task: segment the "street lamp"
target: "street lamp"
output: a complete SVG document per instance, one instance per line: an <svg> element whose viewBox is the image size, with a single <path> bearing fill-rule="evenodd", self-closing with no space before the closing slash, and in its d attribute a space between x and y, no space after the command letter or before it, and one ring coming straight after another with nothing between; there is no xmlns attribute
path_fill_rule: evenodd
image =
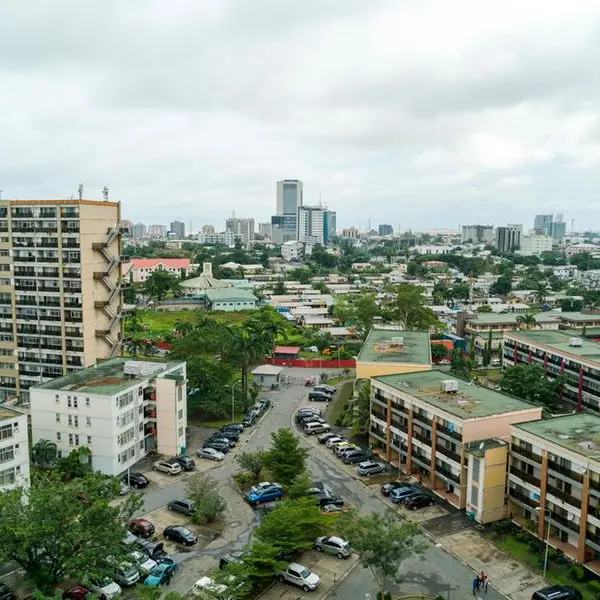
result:
<svg viewBox="0 0 600 600"><path fill-rule="evenodd" d="M549 508L544 508L543 511L548 514L548 522L545 546L544 564L543 569L543 574L542 576L544 580L546 576L548 557L549 545L549 541L551 525L551 512ZM542 510L538 505L535 509L539 514Z"/></svg>
<svg viewBox="0 0 600 600"><path fill-rule="evenodd" d="M447 600L450 600L451 580L451 568L452 564L451 561L452 555L448 552L447 551L448 561L448 577L447 596ZM438 543L434 545L436 548L444 550L442 544Z"/></svg>
<svg viewBox="0 0 600 600"><path fill-rule="evenodd" d="M231 384L231 390L232 394L231 401L231 412L232 410L231 418L232 422L235 422L235 411L234 396L235 386L243 381L241 379Z"/></svg>
<svg viewBox="0 0 600 600"><path fill-rule="evenodd" d="M130 477L130 460L128 456L127 469L127 486L131 488ZM134 462L138 452L138 447L137 445L139 440L138 439L134 437L132 441L134 442Z"/></svg>

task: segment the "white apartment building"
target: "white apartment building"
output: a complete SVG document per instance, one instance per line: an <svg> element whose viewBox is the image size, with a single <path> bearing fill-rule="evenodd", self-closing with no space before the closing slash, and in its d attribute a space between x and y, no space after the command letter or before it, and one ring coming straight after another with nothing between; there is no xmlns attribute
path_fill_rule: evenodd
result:
<svg viewBox="0 0 600 600"><path fill-rule="evenodd" d="M311 206L303 205L298 208L297 233L297 240L310 245L318 244L325 245L325 215L326 209L319 206Z"/></svg>
<svg viewBox="0 0 600 600"><path fill-rule="evenodd" d="M186 405L186 363L182 361L162 362L115 358L89 368L53 380L31 388L31 419L33 444L44 439L56 442L59 456L65 456L78 447L87 446L91 451L93 469L109 475L119 475L153 450L169 457L186 451L187 410Z"/></svg>
<svg viewBox="0 0 600 600"><path fill-rule="evenodd" d="M544 252L552 252L553 240L552 236L531 234L533 235L522 235L521 240L519 254L525 256L539 256Z"/></svg>
<svg viewBox="0 0 600 600"><path fill-rule="evenodd" d="M203 231L198 234L198 240L200 244L209 245L216 245L218 244L228 246L234 246L235 237L234 232L228 231L217 233L213 231Z"/></svg>
<svg viewBox="0 0 600 600"><path fill-rule="evenodd" d="M284 260L288 262L300 259L304 254L304 244L299 241L289 241L283 243L281 249L282 256Z"/></svg>
<svg viewBox="0 0 600 600"><path fill-rule="evenodd" d="M16 487L29 487L30 478L28 430L27 416L8 407L0 406L0 492L7 491Z"/></svg>
<svg viewBox="0 0 600 600"><path fill-rule="evenodd" d="M254 241L255 231L255 222L253 218L241 218L233 217L226 220L226 230L232 232L234 236L234 240L239 238L245 246Z"/></svg>
<svg viewBox="0 0 600 600"><path fill-rule="evenodd" d="M480 243L492 245L495 240L495 233L493 225L464 225L462 229L461 241L464 243L468 242L475 243Z"/></svg>

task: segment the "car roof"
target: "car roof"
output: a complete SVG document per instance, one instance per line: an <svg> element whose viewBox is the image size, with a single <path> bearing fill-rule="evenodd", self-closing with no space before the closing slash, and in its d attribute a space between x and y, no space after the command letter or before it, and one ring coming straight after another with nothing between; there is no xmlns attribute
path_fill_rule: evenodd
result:
<svg viewBox="0 0 600 600"><path fill-rule="evenodd" d="M288 568L296 570L303 570L308 568L298 563L293 562L288 565Z"/></svg>
<svg viewBox="0 0 600 600"><path fill-rule="evenodd" d="M343 544L349 543L346 540L338 536L327 536L325 539L329 541L337 542Z"/></svg>

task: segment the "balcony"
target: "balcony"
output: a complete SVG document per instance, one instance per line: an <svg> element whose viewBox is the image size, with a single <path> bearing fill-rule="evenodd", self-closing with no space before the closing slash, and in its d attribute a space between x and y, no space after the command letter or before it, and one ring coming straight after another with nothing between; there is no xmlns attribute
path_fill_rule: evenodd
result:
<svg viewBox="0 0 600 600"><path fill-rule="evenodd" d="M439 474L449 479L455 483L460 485L460 476L454 473L450 470L443 467L437 464L436 463L435 470L436 474Z"/></svg>
<svg viewBox="0 0 600 600"><path fill-rule="evenodd" d="M442 455L459 464L461 463L461 455L454 451L443 446L436 445L436 453L442 454Z"/></svg>
<svg viewBox="0 0 600 600"><path fill-rule="evenodd" d="M519 455L527 458L537 463L541 464L542 460L541 455L536 454L524 447L512 443L511 447L511 451Z"/></svg>
<svg viewBox="0 0 600 600"><path fill-rule="evenodd" d="M523 481L527 482L539 488L541 486L541 482L540 478L523 470L518 468L515 466L510 466L510 473L514 475Z"/></svg>
<svg viewBox="0 0 600 600"><path fill-rule="evenodd" d="M548 468L551 470L566 476L575 481L582 483L583 481L583 475L575 472L571 469L560 464L552 460L548 460Z"/></svg>
<svg viewBox="0 0 600 600"><path fill-rule="evenodd" d="M552 524L559 524L574 532L578 534L580 525L574 519L570 520L566 517L552 512Z"/></svg>
<svg viewBox="0 0 600 600"><path fill-rule="evenodd" d="M432 426L432 420L424 416L417 414L413 414L413 422L417 424L423 424L423 426L427 426L431 428Z"/></svg>
<svg viewBox="0 0 600 600"><path fill-rule="evenodd" d="M547 494L550 494L562 500L566 503L577 508L581 508L581 499L576 498L571 494L564 491L548 483L547 488Z"/></svg>
<svg viewBox="0 0 600 600"><path fill-rule="evenodd" d="M414 430L413 431L413 438L418 440L424 444L428 446L431 446L432 440L430 436L429 438L423 433L419 433Z"/></svg>
<svg viewBox="0 0 600 600"><path fill-rule="evenodd" d="M72 221L62 221L61 224L62 234L69 233L79 233L80 231L79 223L75 223Z"/></svg>
<svg viewBox="0 0 600 600"><path fill-rule="evenodd" d="M539 506L539 502L535 501L525 494L515 489L509 488L508 495L509 500L513 499L534 509L537 509Z"/></svg>
<svg viewBox="0 0 600 600"><path fill-rule="evenodd" d="M425 456L420 454L413 454L412 457L412 461L421 467L427 470L428 474L430 472L431 464L431 460Z"/></svg>
<svg viewBox="0 0 600 600"><path fill-rule="evenodd" d="M589 483L590 488L600 493L600 482L590 478Z"/></svg>
<svg viewBox="0 0 600 600"><path fill-rule="evenodd" d="M448 428L438 423L437 428L437 432L448 437L449 437L458 441L462 441L462 434L455 431L452 431Z"/></svg>
<svg viewBox="0 0 600 600"><path fill-rule="evenodd" d="M36 257L34 256L23 256L16 255L12 258L14 262L27 262L32 263L36 262Z"/></svg>

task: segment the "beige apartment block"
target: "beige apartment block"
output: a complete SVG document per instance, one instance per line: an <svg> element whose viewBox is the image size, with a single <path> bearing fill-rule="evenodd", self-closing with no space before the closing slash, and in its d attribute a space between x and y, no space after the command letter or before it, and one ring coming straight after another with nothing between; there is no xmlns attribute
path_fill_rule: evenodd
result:
<svg viewBox="0 0 600 600"><path fill-rule="evenodd" d="M0 402L18 397L23 401L29 401L29 388L50 379L75 371L120 354L122 342L122 305L121 228L120 202L76 200L0 200Z"/></svg>

